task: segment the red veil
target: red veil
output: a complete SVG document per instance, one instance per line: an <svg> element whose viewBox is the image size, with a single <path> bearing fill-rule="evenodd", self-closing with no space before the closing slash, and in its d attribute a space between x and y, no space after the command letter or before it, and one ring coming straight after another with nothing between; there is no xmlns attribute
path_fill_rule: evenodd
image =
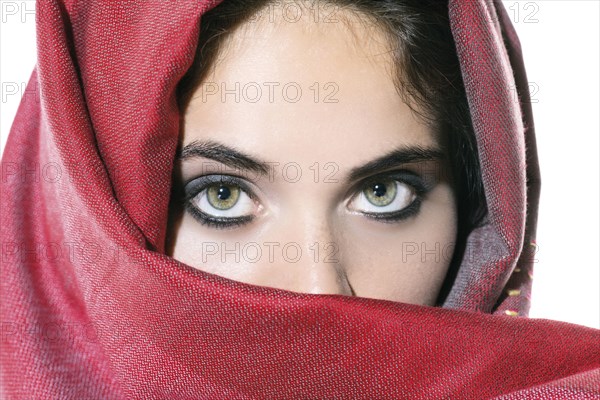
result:
<svg viewBox="0 0 600 400"><path fill-rule="evenodd" d="M465 257L443 307L431 307L346 296L302 294L236 282L194 269L163 254L172 169L179 127L175 87L194 59L201 15L217 3L201 0L88 1L37 0L37 32L38 61L13 124L2 161L1 398L119 399L124 398L292 398L522 399L598 398L600 391L600 330L562 322L528 318L539 185L539 176L533 123L519 43L501 2L450 0L449 11L480 153L490 221L470 234Z"/></svg>

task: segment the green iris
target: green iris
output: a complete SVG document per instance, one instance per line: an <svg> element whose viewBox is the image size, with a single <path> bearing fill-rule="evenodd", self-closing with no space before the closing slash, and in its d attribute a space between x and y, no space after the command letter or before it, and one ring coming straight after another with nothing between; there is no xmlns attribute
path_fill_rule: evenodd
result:
<svg viewBox="0 0 600 400"><path fill-rule="evenodd" d="M388 205L392 203L396 196L397 192L396 185L394 181L384 181L382 182L376 182L372 184L366 189L363 191L368 201L372 204L379 207L383 207Z"/></svg>
<svg viewBox="0 0 600 400"><path fill-rule="evenodd" d="M210 205L217 209L222 210L226 210L232 208L237 202L239 198L240 194L240 189L238 186L225 184L217 184L209 186L207 190L207 199Z"/></svg>

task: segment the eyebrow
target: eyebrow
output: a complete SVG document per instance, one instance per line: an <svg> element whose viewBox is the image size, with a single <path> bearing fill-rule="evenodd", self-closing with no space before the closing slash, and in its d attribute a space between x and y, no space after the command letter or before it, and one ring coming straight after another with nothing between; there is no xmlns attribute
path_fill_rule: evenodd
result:
<svg viewBox="0 0 600 400"><path fill-rule="evenodd" d="M231 168L255 172L262 176L268 176L271 163L260 160L226 145L210 140L203 141L195 140L182 148L178 153L179 160L185 160L202 157L221 163ZM444 153L438 147L425 147L418 145L403 145L363 165L352 168L347 176L346 181L351 182L373 175L381 171L405 164L439 160L444 158Z"/></svg>
<svg viewBox="0 0 600 400"><path fill-rule="evenodd" d="M213 160L223 164L231 168L255 172L262 176L268 175L270 166L267 162L258 160L242 152L220 143L213 141L203 141L195 140L182 148L182 150L178 153L178 157L181 161L193 158L201 157Z"/></svg>
<svg viewBox="0 0 600 400"><path fill-rule="evenodd" d="M362 178L370 176L382 171L405 164L439 160L444 158L444 152L440 149L436 147L425 147L418 145L406 145L400 146L386 154L361 166L352 168L348 174L347 181L352 182Z"/></svg>

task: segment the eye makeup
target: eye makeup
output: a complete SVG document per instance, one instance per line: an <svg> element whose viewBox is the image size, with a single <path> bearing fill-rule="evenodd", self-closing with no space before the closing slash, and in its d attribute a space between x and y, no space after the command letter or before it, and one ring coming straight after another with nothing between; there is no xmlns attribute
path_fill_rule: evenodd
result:
<svg viewBox="0 0 600 400"><path fill-rule="evenodd" d="M351 191L354 193L347 203L352 204L361 194L377 185L388 182L392 182L408 188L412 195L413 199L408 205L399 210L387 212L359 211L352 211L379 222L388 223L400 222L409 218L419 214L423 200L429 191L433 188L434 184L427 181L417 174L411 171L405 170L396 170L391 172L382 173L358 183Z"/></svg>
<svg viewBox="0 0 600 400"><path fill-rule="evenodd" d="M212 215L199 209L197 199L201 196L207 196L209 190L215 187L224 188L238 188L240 195L248 197L248 201L255 203L254 209L259 209L256 205L258 199L248 185L244 180L234 176L226 175L207 175L192 180L184 185L184 197L183 201L185 210L201 224L213 228L222 229L238 227L249 223L256 217L252 214L248 214L232 217L220 215ZM230 208L234 208L239 200L239 196L235 204ZM214 211L220 211L216 207Z"/></svg>
<svg viewBox="0 0 600 400"><path fill-rule="evenodd" d="M255 219L257 211L261 208L258 197L244 179L229 175L209 175L196 178L184 185L184 197L183 201L185 210L201 224L216 229L222 229L239 227L248 224ZM398 189L411 192L411 203L399 210L387 212L349 210L354 214L359 214L376 221L384 223L391 223L400 222L414 216L418 215L423 201L428 192L433 188L434 183L428 182L417 173L404 169L381 173L365 179L352 186L346 205L347 207L360 196L374 187L381 191L382 183L392 183L396 185L394 193L398 197ZM247 197L247 201L252 203L252 211L241 215L231 216L225 216L223 210L212 206L217 216L201 209L198 204L210 205L212 202L203 200L210 193L223 193L228 194L232 192L230 188L234 188L235 192ZM230 209L234 209L240 200L239 197ZM371 205L377 206L371 201ZM217 187L217 192L213 189Z"/></svg>

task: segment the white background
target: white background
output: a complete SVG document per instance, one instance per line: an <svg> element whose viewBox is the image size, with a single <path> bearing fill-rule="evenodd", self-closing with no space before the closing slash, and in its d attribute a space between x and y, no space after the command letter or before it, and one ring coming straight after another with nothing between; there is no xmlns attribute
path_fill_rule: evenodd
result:
<svg viewBox="0 0 600 400"><path fill-rule="evenodd" d="M533 94L533 106L542 176L542 187L537 242L539 246L536 260L530 317L560 320L600 328L599 187L599 137L600 133L599 114L600 106L599 95L600 3L596 1L561 1L540 0L536 1L503 1L522 42L529 82L538 91ZM0 73L1 91L0 114L2 150L24 89L36 60L34 1L0 1L1 11L0 34Z"/></svg>

